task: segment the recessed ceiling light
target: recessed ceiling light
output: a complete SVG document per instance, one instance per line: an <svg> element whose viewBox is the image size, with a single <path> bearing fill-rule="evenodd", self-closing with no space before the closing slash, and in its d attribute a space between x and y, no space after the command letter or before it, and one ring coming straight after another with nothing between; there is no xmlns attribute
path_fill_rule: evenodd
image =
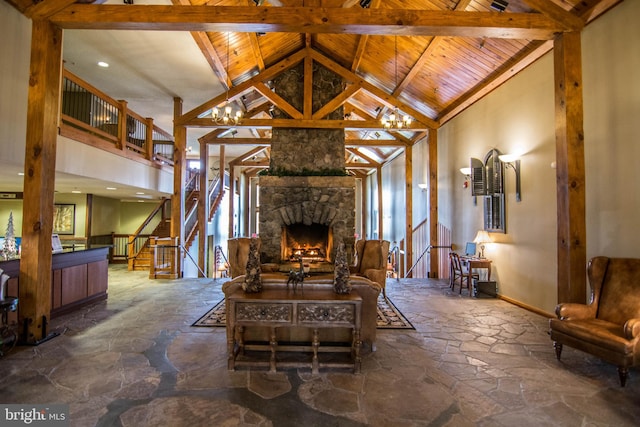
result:
<svg viewBox="0 0 640 427"><path fill-rule="evenodd" d="M96 64L99 66L104 68L108 68L109 66L108 62L100 61Z"/></svg>
<svg viewBox="0 0 640 427"><path fill-rule="evenodd" d="M117 190L117 188L113 187L106 187L107 190Z"/></svg>
<svg viewBox="0 0 640 427"><path fill-rule="evenodd" d="M79 194L82 192L79 190L72 190L71 192L75 194Z"/></svg>
<svg viewBox="0 0 640 427"><path fill-rule="evenodd" d="M20 176L24 176L24 172L18 172L19 177Z"/></svg>
<svg viewBox="0 0 640 427"><path fill-rule="evenodd" d="M142 192L137 192L134 194L139 195L143 195L146 193Z"/></svg>

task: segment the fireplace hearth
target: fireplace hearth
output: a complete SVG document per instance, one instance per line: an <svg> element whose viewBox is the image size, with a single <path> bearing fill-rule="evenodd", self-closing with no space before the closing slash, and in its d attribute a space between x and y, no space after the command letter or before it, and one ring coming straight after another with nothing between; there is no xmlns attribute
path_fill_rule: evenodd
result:
<svg viewBox="0 0 640 427"><path fill-rule="evenodd" d="M292 262L296 262L301 258L306 262L322 262L329 261L329 249L332 245L331 227L325 225L317 224L306 225L302 223L298 223L283 227L282 232L282 246L283 252L282 259Z"/></svg>

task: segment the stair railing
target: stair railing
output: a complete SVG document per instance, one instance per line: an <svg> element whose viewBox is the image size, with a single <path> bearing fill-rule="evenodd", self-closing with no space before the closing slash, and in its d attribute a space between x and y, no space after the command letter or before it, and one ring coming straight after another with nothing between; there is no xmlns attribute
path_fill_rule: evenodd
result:
<svg viewBox="0 0 640 427"><path fill-rule="evenodd" d="M199 179L200 173L196 170L190 170L185 187L185 215L184 219L185 241L186 245L189 246L195 237L197 231L198 223L197 211L199 200Z"/></svg>
<svg viewBox="0 0 640 427"><path fill-rule="evenodd" d="M127 246L127 252L128 270L134 270L135 260L143 250L149 247L149 237L155 234L159 227L164 227L170 219L169 215L167 213L167 208L170 202L169 198L163 198L159 204L149 215L133 234L129 235Z"/></svg>
<svg viewBox="0 0 640 427"><path fill-rule="evenodd" d="M451 250L453 246L438 246L428 245L405 275L407 278L410 277L413 270L418 264L423 257L428 253L430 253L431 248L436 249L442 249L447 248Z"/></svg>

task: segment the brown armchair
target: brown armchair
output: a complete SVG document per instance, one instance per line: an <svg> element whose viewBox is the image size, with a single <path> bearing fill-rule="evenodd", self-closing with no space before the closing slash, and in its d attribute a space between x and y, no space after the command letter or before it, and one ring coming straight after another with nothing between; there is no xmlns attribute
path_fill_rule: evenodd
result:
<svg viewBox="0 0 640 427"><path fill-rule="evenodd" d="M588 276L591 289L591 304L566 303L556 306L557 319L550 319L550 336L554 343L556 357L560 360L563 344L591 354L617 366L621 385L625 386L629 367L640 365L640 259L596 257L590 260L588 267Z"/></svg>
<svg viewBox="0 0 640 427"><path fill-rule="evenodd" d="M227 243L228 245L228 258L230 274L231 278L246 274L246 270L249 254L249 250L251 241L251 237L230 238ZM260 247L260 240L258 240L258 250Z"/></svg>
<svg viewBox="0 0 640 427"><path fill-rule="evenodd" d="M350 269L350 273L357 276L365 277L378 284L381 288L385 299L386 299L386 294L385 290L387 267L390 242L385 240L360 240L356 242L356 265Z"/></svg>

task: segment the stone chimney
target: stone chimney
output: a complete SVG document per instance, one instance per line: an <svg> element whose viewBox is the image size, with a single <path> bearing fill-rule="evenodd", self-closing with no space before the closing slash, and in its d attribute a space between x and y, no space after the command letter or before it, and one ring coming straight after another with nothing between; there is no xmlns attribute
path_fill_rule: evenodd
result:
<svg viewBox="0 0 640 427"><path fill-rule="evenodd" d="M270 161L270 175L264 175L259 178L260 195L259 233L261 240L261 262L266 263L280 263L290 261L295 245L299 245L299 249L320 250L324 262L332 262L337 244L343 241L348 249L353 248L355 228L355 178L344 175L345 167L344 129L305 129L273 128ZM312 108L314 112L343 91L344 83L342 78L319 64L314 63L313 74ZM304 92L304 64L299 65L277 76L273 82L276 93L297 109L303 112ZM328 115L326 119L343 120L343 111L341 107ZM288 118L288 114L276 109L274 118ZM308 240L302 235L308 226ZM352 258L352 250L347 253L349 263ZM327 236L317 237L324 232Z"/></svg>

